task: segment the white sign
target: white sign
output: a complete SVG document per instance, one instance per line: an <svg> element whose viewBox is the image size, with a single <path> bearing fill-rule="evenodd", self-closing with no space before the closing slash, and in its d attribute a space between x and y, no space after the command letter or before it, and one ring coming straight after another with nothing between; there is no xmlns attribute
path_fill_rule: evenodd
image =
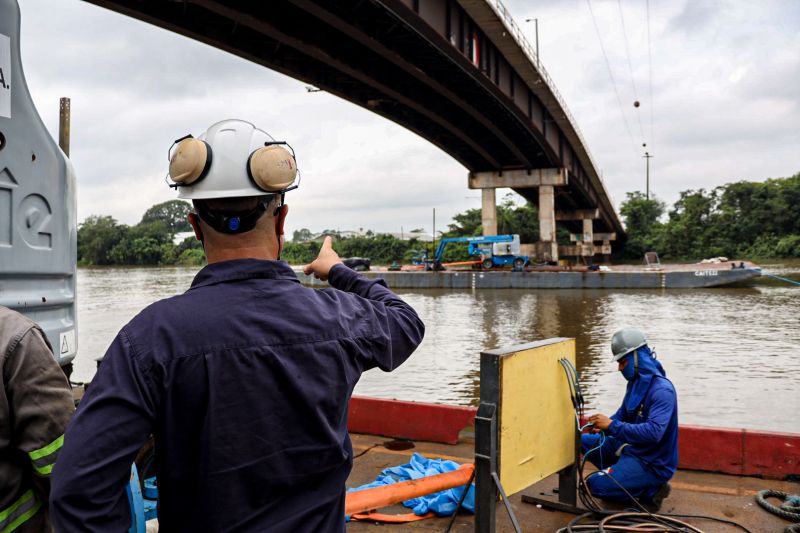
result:
<svg viewBox="0 0 800 533"><path fill-rule="evenodd" d="M695 276L702 277L718 276L718 271L716 270L698 270L700 271L695 271Z"/></svg>
<svg viewBox="0 0 800 533"><path fill-rule="evenodd" d="M11 108L11 64L10 39L8 36L0 34L0 117L10 118Z"/></svg>
<svg viewBox="0 0 800 533"><path fill-rule="evenodd" d="M76 350L76 345L75 330L74 329L62 332L61 331L59 338L59 357L62 358L67 356L74 355Z"/></svg>

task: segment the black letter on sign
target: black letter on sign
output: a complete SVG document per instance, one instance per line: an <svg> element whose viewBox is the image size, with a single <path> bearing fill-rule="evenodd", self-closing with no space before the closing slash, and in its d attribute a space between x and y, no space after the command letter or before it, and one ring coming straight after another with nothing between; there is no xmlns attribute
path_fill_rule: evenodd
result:
<svg viewBox="0 0 800 533"><path fill-rule="evenodd" d="M6 86L6 85L3 73L2 68L0 68L0 86L1 84L3 88L7 89L10 87Z"/></svg>

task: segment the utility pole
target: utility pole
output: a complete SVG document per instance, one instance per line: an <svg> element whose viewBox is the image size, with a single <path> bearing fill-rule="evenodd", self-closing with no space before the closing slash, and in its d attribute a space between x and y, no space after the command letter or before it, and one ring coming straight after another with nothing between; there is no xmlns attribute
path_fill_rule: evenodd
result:
<svg viewBox="0 0 800 533"><path fill-rule="evenodd" d="M537 61L539 60L539 41L538 22L538 18L533 18L531 19L527 19L526 18L525 23L533 21L535 24L535 49L536 53Z"/></svg>
<svg viewBox="0 0 800 533"><path fill-rule="evenodd" d="M435 261L436 241L436 237L435 222L436 224L435 206L433 209L433 219L432 242L432 249L431 258L434 262L433 267L435 271Z"/></svg>
<svg viewBox="0 0 800 533"><path fill-rule="evenodd" d="M642 157L646 159L646 199L649 200L649 159L654 157L655 156L649 154L649 152L645 152L645 155Z"/></svg>

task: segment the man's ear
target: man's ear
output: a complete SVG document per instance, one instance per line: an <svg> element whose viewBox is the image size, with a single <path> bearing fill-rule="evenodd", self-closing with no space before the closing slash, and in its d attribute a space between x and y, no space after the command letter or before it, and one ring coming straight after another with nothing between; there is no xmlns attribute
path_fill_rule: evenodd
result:
<svg viewBox="0 0 800 533"><path fill-rule="evenodd" d="M286 217L288 213L288 205L285 204L280 207L278 211L277 216L275 216L275 230L277 235L284 235L284 225Z"/></svg>
<svg viewBox="0 0 800 533"><path fill-rule="evenodd" d="M188 213L188 221L192 227L195 235L196 239L202 242L204 238L200 224L199 217L194 213Z"/></svg>

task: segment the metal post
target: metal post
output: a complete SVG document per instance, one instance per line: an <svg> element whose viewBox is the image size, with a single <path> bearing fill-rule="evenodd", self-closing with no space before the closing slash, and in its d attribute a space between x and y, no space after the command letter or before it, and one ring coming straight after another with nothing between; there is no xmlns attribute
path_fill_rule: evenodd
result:
<svg viewBox="0 0 800 533"><path fill-rule="evenodd" d="M474 524L476 533L494 533L496 521L496 504L498 497L498 492L492 476L497 470L497 433L496 404L486 403L480 403L475 419L475 455L476 479L475 520Z"/></svg>
<svg viewBox="0 0 800 533"><path fill-rule="evenodd" d="M525 19L525 23L533 21L535 24L535 48L537 63L539 60L539 41L538 22L538 18L528 18L530 19Z"/></svg>
<svg viewBox="0 0 800 533"><path fill-rule="evenodd" d="M649 159L655 157L651 155L650 156L649 152L645 152L645 155L642 157L646 159L646 199L649 200Z"/></svg>
<svg viewBox="0 0 800 533"><path fill-rule="evenodd" d="M60 102L59 129L59 146L66 156L69 157L70 149L70 99L66 97L61 97Z"/></svg>
<svg viewBox="0 0 800 533"><path fill-rule="evenodd" d="M580 459L580 433L576 431L575 438L575 455L576 461L559 472L559 501L567 505L573 506L577 506L578 462Z"/></svg>
<svg viewBox="0 0 800 533"><path fill-rule="evenodd" d="M436 241L435 218L435 206L433 209L432 236L432 253L431 257L434 262L433 265L433 271L437 268L435 263L436 245L435 241Z"/></svg>
<svg viewBox="0 0 800 533"><path fill-rule="evenodd" d="M499 358L489 353L481 353L480 360L480 403L475 419L475 455L476 477L475 520L474 524L476 533L494 533L496 520L496 504L498 500L498 491L491 474L498 472L499 467L497 453L497 408L500 398L500 373Z"/></svg>

